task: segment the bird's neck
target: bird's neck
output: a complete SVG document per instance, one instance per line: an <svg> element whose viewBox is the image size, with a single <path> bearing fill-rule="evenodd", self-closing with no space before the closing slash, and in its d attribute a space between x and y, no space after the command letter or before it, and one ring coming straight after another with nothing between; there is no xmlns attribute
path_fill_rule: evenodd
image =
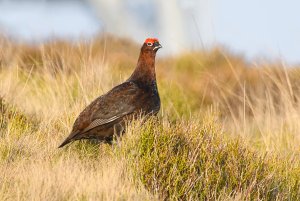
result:
<svg viewBox="0 0 300 201"><path fill-rule="evenodd" d="M155 62L155 54L153 53L145 52L141 52L140 54L136 68L130 77L129 80L141 82L147 84L145 83L151 84L156 81Z"/></svg>

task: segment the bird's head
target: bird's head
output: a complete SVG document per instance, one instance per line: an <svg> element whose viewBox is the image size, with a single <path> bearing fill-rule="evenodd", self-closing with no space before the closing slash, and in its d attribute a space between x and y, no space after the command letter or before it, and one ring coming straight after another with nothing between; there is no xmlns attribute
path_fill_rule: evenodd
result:
<svg viewBox="0 0 300 201"><path fill-rule="evenodd" d="M156 53L158 49L162 48L162 47L159 42L157 38L147 38L144 43L142 47L142 50L143 52Z"/></svg>

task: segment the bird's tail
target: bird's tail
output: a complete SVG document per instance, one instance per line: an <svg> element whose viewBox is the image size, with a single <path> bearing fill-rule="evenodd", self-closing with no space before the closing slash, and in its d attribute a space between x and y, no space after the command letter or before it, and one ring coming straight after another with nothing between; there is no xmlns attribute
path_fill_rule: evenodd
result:
<svg viewBox="0 0 300 201"><path fill-rule="evenodd" d="M74 131L76 132L72 132L63 142L58 148L60 148L73 141L77 139L79 139L75 137L81 132L79 131Z"/></svg>
<svg viewBox="0 0 300 201"><path fill-rule="evenodd" d="M63 143L57 148L61 148L72 141L71 139L67 138L67 139L63 141Z"/></svg>

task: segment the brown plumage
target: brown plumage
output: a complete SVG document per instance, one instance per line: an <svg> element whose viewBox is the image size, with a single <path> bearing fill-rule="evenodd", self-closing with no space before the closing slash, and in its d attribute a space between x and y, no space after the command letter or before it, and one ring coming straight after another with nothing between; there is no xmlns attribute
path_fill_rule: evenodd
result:
<svg viewBox="0 0 300 201"><path fill-rule="evenodd" d="M59 148L73 141L83 139L97 139L105 141L111 141L114 134L119 135L124 131L125 123L125 119L130 119L137 115L157 114L160 108L160 100L157 88L155 69L155 58L157 50L161 47L158 40L154 38L148 38L142 46L137 65L131 76L123 83L115 87L105 94L96 99L82 111L75 121L71 133L59 147Z"/></svg>

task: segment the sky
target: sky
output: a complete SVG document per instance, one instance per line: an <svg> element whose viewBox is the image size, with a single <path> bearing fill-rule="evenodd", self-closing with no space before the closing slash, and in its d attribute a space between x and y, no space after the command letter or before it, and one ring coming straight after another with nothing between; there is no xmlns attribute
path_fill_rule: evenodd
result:
<svg viewBox="0 0 300 201"><path fill-rule="evenodd" d="M43 0L37 1L25 1L27 0L19 1L7 1L0 0L0 32L6 32L9 36L19 40L32 41L37 41L47 39L50 37L75 38L82 36L89 37L94 35L100 31L101 23L96 16L92 14L91 9L85 4L78 1L74 2L68 1L56 1L49 3Z"/></svg>
<svg viewBox="0 0 300 201"><path fill-rule="evenodd" d="M267 57L283 59L293 63L300 63L300 1L298 0L244 0L216 0L214 12L214 32L216 41L232 48L238 52L243 52L252 57Z"/></svg>
<svg viewBox="0 0 300 201"><path fill-rule="evenodd" d="M29 41L41 41L54 37L73 39L82 37L89 38L102 31L112 32L120 36L131 37L139 43L147 36L157 36L163 44L165 52L179 51L185 49L207 48L220 44L239 54L245 55L248 59L264 58L284 60L289 63L300 63L300 16L300 0L225 0L148 0L89 0L90 5L82 1L16 1L0 0L0 31L15 39Z"/></svg>

